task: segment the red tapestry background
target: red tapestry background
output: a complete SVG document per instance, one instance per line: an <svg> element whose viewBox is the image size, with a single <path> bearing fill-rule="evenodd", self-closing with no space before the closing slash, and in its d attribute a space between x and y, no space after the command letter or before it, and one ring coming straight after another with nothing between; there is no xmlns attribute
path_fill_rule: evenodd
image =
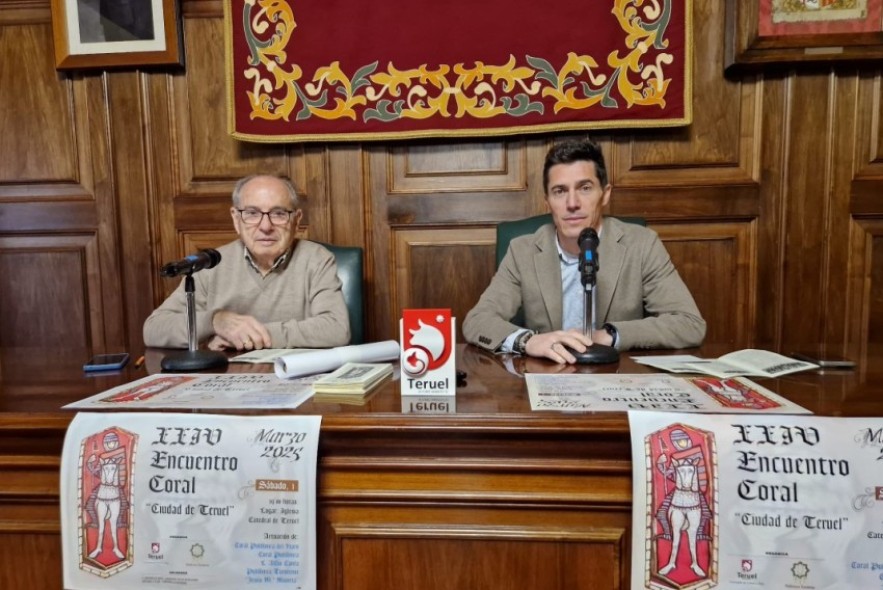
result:
<svg viewBox="0 0 883 590"><path fill-rule="evenodd" d="M225 4L228 102L231 134L240 139L264 142L395 139L420 137L487 136L575 129L679 126L691 123L692 0L566 0L516 3L502 0L386 0L380 4L349 0L227 0Z"/></svg>

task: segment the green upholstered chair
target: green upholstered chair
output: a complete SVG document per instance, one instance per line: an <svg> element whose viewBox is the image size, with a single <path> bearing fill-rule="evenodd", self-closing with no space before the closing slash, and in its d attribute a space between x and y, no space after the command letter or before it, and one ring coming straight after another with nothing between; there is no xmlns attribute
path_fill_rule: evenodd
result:
<svg viewBox="0 0 883 590"><path fill-rule="evenodd" d="M522 235L534 233L540 226L552 222L551 214L543 214L531 217L513 221L502 222L497 225L496 232L496 266L498 268L507 251L509 246L509 242L514 238ZM622 221L632 223L646 227L646 222L643 218L637 217L616 217Z"/></svg>
<svg viewBox="0 0 883 590"><path fill-rule="evenodd" d="M363 249L359 247L348 247L322 243L335 256L337 267L337 272L342 284L342 292L347 306L351 333L351 344L364 344L363 269Z"/></svg>

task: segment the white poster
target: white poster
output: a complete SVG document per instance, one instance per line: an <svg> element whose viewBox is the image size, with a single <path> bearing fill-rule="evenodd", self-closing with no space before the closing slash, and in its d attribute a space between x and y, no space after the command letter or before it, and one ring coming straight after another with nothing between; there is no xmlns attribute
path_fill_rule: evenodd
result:
<svg viewBox="0 0 883 590"><path fill-rule="evenodd" d="M151 375L64 406L65 409L105 410L165 408L196 409L296 408L313 395L313 384L318 376L289 380L280 379L276 375L265 373L189 374L163 374Z"/></svg>
<svg viewBox="0 0 883 590"><path fill-rule="evenodd" d="M712 415L645 412L630 412L634 483L631 589L792 589L847 590L883 588L883 418L835 418L779 415Z"/></svg>
<svg viewBox="0 0 883 590"><path fill-rule="evenodd" d="M529 374L525 375L532 410L585 411L625 411L636 410L723 413L759 412L764 413L811 413L804 408L745 378L681 377L659 374Z"/></svg>
<svg viewBox="0 0 883 590"><path fill-rule="evenodd" d="M70 590L131 589L201 589L280 588L310 590L316 588L316 463L320 422L319 416L258 416L252 417L159 413L80 413L71 423L64 443L61 474L61 499L64 587Z"/></svg>

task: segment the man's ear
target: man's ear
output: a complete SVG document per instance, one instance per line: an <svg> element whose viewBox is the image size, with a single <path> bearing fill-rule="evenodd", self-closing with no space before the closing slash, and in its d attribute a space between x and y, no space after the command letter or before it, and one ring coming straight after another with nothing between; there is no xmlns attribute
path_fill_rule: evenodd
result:
<svg viewBox="0 0 883 590"><path fill-rule="evenodd" d="M608 207L612 194L612 185L608 183L604 188L604 194L602 200L602 207Z"/></svg>
<svg viewBox="0 0 883 590"><path fill-rule="evenodd" d="M239 213L235 207L231 207L230 211L235 231L239 234L240 230L241 217Z"/></svg>

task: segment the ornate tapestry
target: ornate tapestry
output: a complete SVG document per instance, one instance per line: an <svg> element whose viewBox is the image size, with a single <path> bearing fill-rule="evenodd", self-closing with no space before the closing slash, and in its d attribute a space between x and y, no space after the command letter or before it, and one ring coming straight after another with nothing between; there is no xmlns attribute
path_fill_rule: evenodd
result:
<svg viewBox="0 0 883 590"><path fill-rule="evenodd" d="M692 0L561 0L557 2L515 2L499 0L386 0L382 2L270 0L229 0L225 1L226 69L230 131L238 139L262 142L379 140L426 137L483 137L564 130L684 126L691 122Z"/></svg>

